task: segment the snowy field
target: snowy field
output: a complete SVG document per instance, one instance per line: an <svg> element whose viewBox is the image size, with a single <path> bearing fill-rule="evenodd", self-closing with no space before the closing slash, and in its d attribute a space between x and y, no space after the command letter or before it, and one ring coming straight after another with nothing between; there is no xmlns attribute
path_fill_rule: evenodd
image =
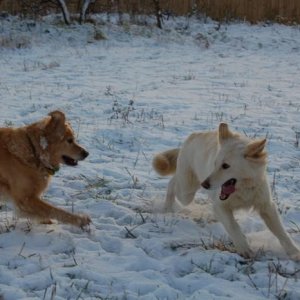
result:
<svg viewBox="0 0 300 300"><path fill-rule="evenodd" d="M0 212L0 300L33 299L206 299L300 299L300 263L289 260L277 241L254 212L241 212L237 216L241 225L257 255L256 259L246 260L237 254L221 224L215 221L210 212L210 202L203 190L199 192L192 206L173 214L165 214L161 210L169 178L161 178L152 170L151 161L155 153L180 145L187 136L194 131L216 129L220 121L229 123L231 128L252 137L268 137L269 166L268 173L274 197L286 227L296 242L300 243L300 163L300 30L299 26L231 24L220 25L211 21L179 19L166 21L162 32L151 24L134 24L127 22L119 27L113 18L108 22L105 16L98 16L95 24L65 26L52 17L39 23L9 18L0 18L0 126L20 126L39 120L53 110L60 109L66 113L79 138L80 143L88 149L90 156L75 168L64 167L55 175L45 196L48 201L67 210L89 214L93 223L88 232L63 224L44 225L32 224L28 220L15 218L11 204L2 204Z"/></svg>

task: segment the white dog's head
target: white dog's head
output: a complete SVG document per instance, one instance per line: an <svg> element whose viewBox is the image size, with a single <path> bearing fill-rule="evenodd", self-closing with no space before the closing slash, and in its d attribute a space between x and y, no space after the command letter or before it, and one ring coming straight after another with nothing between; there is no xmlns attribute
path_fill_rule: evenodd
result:
<svg viewBox="0 0 300 300"><path fill-rule="evenodd" d="M215 162L215 166L213 171L201 185L206 189L216 189L220 188L219 200L226 200L233 193L244 188L254 186L257 182L263 178L265 172L267 159L267 154L265 150L266 139L255 140L251 140L236 133L230 131L227 124L221 123L219 126L218 134L219 138L219 150Z"/></svg>

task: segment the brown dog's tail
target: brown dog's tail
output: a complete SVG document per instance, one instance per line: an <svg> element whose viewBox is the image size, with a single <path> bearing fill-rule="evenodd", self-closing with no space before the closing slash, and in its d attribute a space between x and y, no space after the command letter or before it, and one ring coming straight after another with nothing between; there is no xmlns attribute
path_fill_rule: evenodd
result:
<svg viewBox="0 0 300 300"><path fill-rule="evenodd" d="M175 173L177 164L177 159L180 148L176 148L174 149L168 150L164 152L157 154L153 159L153 160L152 164L157 173L163 176L169 175Z"/></svg>

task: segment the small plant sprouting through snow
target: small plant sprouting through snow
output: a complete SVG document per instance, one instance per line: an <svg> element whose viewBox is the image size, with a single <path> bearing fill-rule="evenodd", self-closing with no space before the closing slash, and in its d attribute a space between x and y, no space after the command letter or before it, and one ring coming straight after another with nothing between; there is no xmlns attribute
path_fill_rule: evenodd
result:
<svg viewBox="0 0 300 300"><path fill-rule="evenodd" d="M7 127L12 127L13 126L13 122L11 121L5 120L4 122L4 126Z"/></svg>
<svg viewBox="0 0 300 300"><path fill-rule="evenodd" d="M300 130L295 128L293 128L293 129L295 133L295 142L294 144L296 148L299 148L300 134Z"/></svg>
<svg viewBox="0 0 300 300"><path fill-rule="evenodd" d="M73 196L80 197L86 197L87 194L91 197L95 199L115 200L115 196L113 196L113 189L110 185L110 181L103 177L96 176L91 178L81 174L80 179L84 181L86 184L85 188L78 192L73 195Z"/></svg>
<svg viewBox="0 0 300 300"><path fill-rule="evenodd" d="M132 100L129 101L128 105L124 106L120 104L117 100L114 100L112 108L112 114L109 119L111 120L115 119L119 119L123 120L124 123L133 123L129 120L129 116L131 112L135 110L134 105L134 101Z"/></svg>
<svg viewBox="0 0 300 300"><path fill-rule="evenodd" d="M152 108L148 110L144 108L136 108L134 100L129 100L125 105L116 99L113 102L111 111L109 112L111 113L108 119L110 124L114 121L119 120L122 122L122 125L128 124L141 123L154 123L154 126L164 129L165 127L164 116L156 110ZM111 88L112 87L108 87L106 91L107 95L111 96L115 95Z"/></svg>

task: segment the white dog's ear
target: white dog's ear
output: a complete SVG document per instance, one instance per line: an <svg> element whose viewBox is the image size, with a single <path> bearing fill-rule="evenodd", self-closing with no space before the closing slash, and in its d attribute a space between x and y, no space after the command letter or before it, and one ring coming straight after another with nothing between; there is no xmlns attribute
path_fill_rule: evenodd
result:
<svg viewBox="0 0 300 300"><path fill-rule="evenodd" d="M267 139L262 139L249 143L246 147L245 152L244 154L245 158L252 159L258 159L265 158L267 154L265 150L266 140Z"/></svg>
<svg viewBox="0 0 300 300"><path fill-rule="evenodd" d="M219 126L219 141L220 143L225 140L231 137L233 137L234 134L230 131L228 125L225 123L220 123Z"/></svg>

